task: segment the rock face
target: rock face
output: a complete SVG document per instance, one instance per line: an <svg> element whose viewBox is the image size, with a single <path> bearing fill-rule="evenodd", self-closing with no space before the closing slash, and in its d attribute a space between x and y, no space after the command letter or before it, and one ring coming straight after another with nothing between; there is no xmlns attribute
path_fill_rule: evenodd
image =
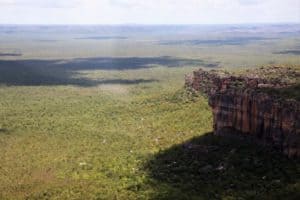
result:
<svg viewBox="0 0 300 200"><path fill-rule="evenodd" d="M278 96L270 94L264 90L269 88L274 89L281 89L291 87L290 83L283 78L273 77L270 79L258 77L257 74L254 75L249 72L247 76L232 76L227 73L218 71L205 71L201 69L194 72L192 76L186 76L186 86L191 89L205 93L209 99L209 103L212 108L214 123L214 133L220 135L239 133L245 135L253 136L258 141L264 144L271 145L283 152L290 157L300 157L300 102L296 100L279 98ZM273 72L275 74L290 74L294 78L299 78L299 73L291 69L274 67L269 69L262 68L261 71L265 71L269 75Z"/></svg>

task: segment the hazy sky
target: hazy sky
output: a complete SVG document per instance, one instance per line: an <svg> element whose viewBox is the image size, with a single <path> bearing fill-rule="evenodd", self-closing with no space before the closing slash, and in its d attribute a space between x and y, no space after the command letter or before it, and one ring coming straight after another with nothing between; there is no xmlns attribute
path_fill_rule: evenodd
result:
<svg viewBox="0 0 300 200"><path fill-rule="evenodd" d="M211 24L246 23L259 23L270 22L274 23L287 22L300 23L300 0L0 0L0 23L3 24L126 24L130 23L141 24Z"/></svg>

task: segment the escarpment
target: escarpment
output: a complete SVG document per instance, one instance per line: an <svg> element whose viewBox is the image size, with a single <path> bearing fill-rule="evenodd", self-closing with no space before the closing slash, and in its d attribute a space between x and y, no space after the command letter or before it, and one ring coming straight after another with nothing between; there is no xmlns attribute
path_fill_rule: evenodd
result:
<svg viewBox="0 0 300 200"><path fill-rule="evenodd" d="M300 72L289 68L273 67L261 68L256 71L246 71L246 75L230 75L229 73L215 70L207 71L200 69L191 75L186 77L186 87L204 93L208 96L210 106L212 107L214 123L214 133L219 135L234 134L240 134L252 136L262 143L270 145L283 152L290 157L300 157L300 103L297 97L286 95L287 91L290 93L299 93L299 82Z"/></svg>

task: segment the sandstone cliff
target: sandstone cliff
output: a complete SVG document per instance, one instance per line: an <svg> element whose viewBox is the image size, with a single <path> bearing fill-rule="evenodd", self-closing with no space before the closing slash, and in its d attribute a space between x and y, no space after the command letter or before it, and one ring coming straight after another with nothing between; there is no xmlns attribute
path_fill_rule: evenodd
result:
<svg viewBox="0 0 300 200"><path fill-rule="evenodd" d="M219 135L226 134L242 134L252 136L264 144L271 145L288 155L290 157L300 157L300 102L291 98L283 98L270 90L279 90L288 89L297 83L300 76L299 72L289 68L271 67L269 68L262 68L257 71L247 71L246 76L238 75L234 76L222 71L205 71L201 69L186 77L186 86L191 89L205 93L209 99L209 103L212 108L214 120L214 132Z"/></svg>

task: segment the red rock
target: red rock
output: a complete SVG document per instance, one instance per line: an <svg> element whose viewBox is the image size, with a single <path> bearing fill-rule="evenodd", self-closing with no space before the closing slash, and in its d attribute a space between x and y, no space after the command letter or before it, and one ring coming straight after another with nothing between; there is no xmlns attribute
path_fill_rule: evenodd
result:
<svg viewBox="0 0 300 200"><path fill-rule="evenodd" d="M278 79L275 81L254 77L230 76L227 74L220 74L216 71L212 71L208 72L201 69L194 72L193 75L186 78L186 87L204 93L208 96L209 104L212 108L214 124L213 125L215 134L223 134L228 132L227 130L232 130L231 132L251 135L265 144L270 144L286 154L290 157L300 157L300 102L295 100L285 100L257 90L262 87L273 88L280 88L287 87L289 84L282 82ZM279 70L278 74L282 74L284 69L274 67L271 72L274 73ZM296 72L284 71L285 73L289 73L294 76ZM268 70L263 68L265 73L268 73Z"/></svg>

